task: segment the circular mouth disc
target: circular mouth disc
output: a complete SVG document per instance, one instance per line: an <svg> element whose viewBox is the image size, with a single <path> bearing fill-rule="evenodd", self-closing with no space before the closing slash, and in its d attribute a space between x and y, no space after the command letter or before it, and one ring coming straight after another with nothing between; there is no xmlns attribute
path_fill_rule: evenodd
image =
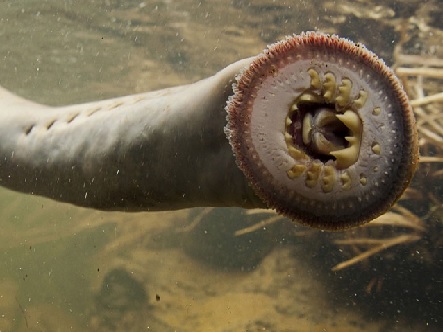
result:
<svg viewBox="0 0 443 332"><path fill-rule="evenodd" d="M412 109L400 82L389 68L376 55L365 48L346 39L313 32L289 37L270 46L260 55L237 78L234 88L234 94L229 100L226 108L228 113L226 133L235 154L237 163L250 182L256 193L271 208L293 220L319 229L338 230L368 222L387 211L401 195L409 183L418 163L418 148L416 127Z"/></svg>

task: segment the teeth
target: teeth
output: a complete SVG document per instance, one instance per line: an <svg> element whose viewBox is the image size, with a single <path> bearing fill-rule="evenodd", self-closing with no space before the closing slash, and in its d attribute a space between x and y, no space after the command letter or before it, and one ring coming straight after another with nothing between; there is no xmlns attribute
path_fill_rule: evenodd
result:
<svg viewBox="0 0 443 332"><path fill-rule="evenodd" d="M321 164L315 163L311 165L311 166L307 171L305 183L307 187L311 188L315 187L318 181L319 175L320 177L321 168Z"/></svg>
<svg viewBox="0 0 443 332"><path fill-rule="evenodd" d="M323 192L327 193L332 191L335 183L335 168L332 166L330 166L329 165L324 167L323 171L323 175L321 189L322 187Z"/></svg>
<svg viewBox="0 0 443 332"><path fill-rule="evenodd" d="M337 104L342 107L348 104L350 99L350 95L352 86L352 82L348 79L343 79L342 81L342 85L338 86L339 94L336 99Z"/></svg>
<svg viewBox="0 0 443 332"><path fill-rule="evenodd" d="M341 170L345 169L357 162L360 152L363 126L359 116L356 111L364 106L368 98L368 93L361 89L357 98L351 98L352 82L349 78L342 78L339 87L333 73L326 72L322 78L316 69L311 68L307 71L310 77L310 86L301 92L290 107L285 122L286 130L284 136L289 155L296 160L304 159L309 160L311 156L297 147L294 138L290 132L293 125L292 114L299 111L298 107L299 103L313 104L335 104L338 110L318 109L314 116L309 110L305 114L301 124L297 125L301 127L301 140L306 147L322 155L335 157L335 168ZM321 174L321 189L325 192L332 191L338 175L329 172L325 165L317 161L308 167L304 165L296 165L286 172L290 179L298 177L305 172L305 184L311 188L316 186ZM351 185L351 180L348 173L342 173L339 177L343 189L349 189ZM337 119L348 128L350 135L344 138L347 143L343 143L343 137L335 137L341 130L342 125L337 124ZM372 152L380 155L380 146L374 142ZM321 130L333 130L331 139ZM372 113L377 116L380 112L380 108L373 108ZM343 113L344 107L352 107Z"/></svg>
<svg viewBox="0 0 443 332"><path fill-rule="evenodd" d="M361 90L359 93L359 97L354 102L354 106L358 109L359 109L365 105L368 95L369 94L365 91Z"/></svg>
<svg viewBox="0 0 443 332"><path fill-rule="evenodd" d="M319 153L327 155L332 151L344 148L345 147L338 143L340 142L328 140L323 131L325 127L331 124L337 123L336 113L328 110L320 110L313 116L307 114L304 120L303 126L304 125L302 133L304 145L310 144Z"/></svg>
<svg viewBox="0 0 443 332"><path fill-rule="evenodd" d="M361 142L362 127L359 118L357 114L352 111L348 110L343 114L336 115L338 119L350 129L352 136L345 137L346 141L350 143L349 147L343 149L330 152L336 159L336 165L338 169L343 169L348 167L355 163L358 159Z"/></svg>
<svg viewBox="0 0 443 332"><path fill-rule="evenodd" d="M303 151L299 150L292 146L288 146L288 152L290 156L297 160L303 159L307 156L306 155Z"/></svg>
<svg viewBox="0 0 443 332"><path fill-rule="evenodd" d="M324 92L323 96L325 100L325 101L329 103L333 101L335 96L336 83L335 78L335 76L331 73L329 72L325 74L324 84L323 82Z"/></svg>
<svg viewBox="0 0 443 332"><path fill-rule="evenodd" d="M358 115L355 112L348 110L345 113L341 114L337 114L336 117L344 124L354 133L361 131L361 127L360 122Z"/></svg>
<svg viewBox="0 0 443 332"><path fill-rule="evenodd" d="M293 179L300 176L306 169L306 166L302 165L294 165L291 169L287 171L287 174L290 179Z"/></svg>
<svg viewBox="0 0 443 332"><path fill-rule="evenodd" d="M367 178L368 177L364 176L364 174L361 174L360 177L360 184L364 186L367 184Z"/></svg>
<svg viewBox="0 0 443 332"><path fill-rule="evenodd" d="M356 137L351 136L347 136L346 138L345 136L345 140L352 144L357 143L357 141Z"/></svg>
<svg viewBox="0 0 443 332"><path fill-rule="evenodd" d="M286 126L288 127L292 124L292 120L288 117L286 117Z"/></svg>
<svg viewBox="0 0 443 332"><path fill-rule="evenodd" d="M284 135L286 143L288 144L292 144L293 140L292 136L287 132L286 131Z"/></svg>
<svg viewBox="0 0 443 332"><path fill-rule="evenodd" d="M379 115L381 113L381 109L378 107L377 107L373 109L372 114L375 115Z"/></svg>
<svg viewBox="0 0 443 332"><path fill-rule="evenodd" d="M347 148L340 150L334 151L329 154L333 155L336 159L336 164L338 169L342 169L346 168L350 166L356 162L358 158L358 148L354 145Z"/></svg>
<svg viewBox="0 0 443 332"><path fill-rule="evenodd" d="M380 144L376 143L375 142L372 146L372 148L371 148L373 152L374 153L378 155L381 153L381 148Z"/></svg>
<svg viewBox="0 0 443 332"><path fill-rule="evenodd" d="M300 95L299 100L300 101L305 102L320 103L322 102L322 98L316 94L312 92L307 91Z"/></svg>
<svg viewBox="0 0 443 332"><path fill-rule="evenodd" d="M311 88L318 89L321 87L321 84L318 72L312 68L308 70L308 72L311 78L311 80L310 84Z"/></svg>
<svg viewBox="0 0 443 332"><path fill-rule="evenodd" d="M351 179L348 172L344 172L344 173L340 175L340 179L342 186L343 189L348 190L351 188Z"/></svg>

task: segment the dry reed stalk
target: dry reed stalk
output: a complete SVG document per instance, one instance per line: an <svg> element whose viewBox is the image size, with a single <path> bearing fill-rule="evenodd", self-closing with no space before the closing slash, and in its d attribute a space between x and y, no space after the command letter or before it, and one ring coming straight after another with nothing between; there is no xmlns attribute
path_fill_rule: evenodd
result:
<svg viewBox="0 0 443 332"><path fill-rule="evenodd" d="M368 259L368 258L397 245L403 245L420 240L426 230L423 220L409 210L397 204L391 211L360 228L362 230L377 227L384 227L388 226L394 229L410 229L410 234L402 234L388 238L374 238L366 236L358 236L351 238L334 240L335 245L342 245L360 248L362 250L349 259L334 266L331 271L338 271Z"/></svg>
<svg viewBox="0 0 443 332"><path fill-rule="evenodd" d="M200 224L200 223L206 215L210 213L214 208L210 207L206 208L204 208L189 224L182 227L176 230L177 233L184 233L192 231L196 226Z"/></svg>
<svg viewBox="0 0 443 332"><path fill-rule="evenodd" d="M410 234L412 235L400 235L396 237L388 239L382 239L378 240L370 239L352 239L347 241L345 240L338 240L334 243L341 244L351 244L368 245L372 245L377 244L372 248L363 252L360 254L350 259L338 264L332 268L332 271L338 271L353 265L366 259L378 253L396 245L402 244L406 244L412 242L418 241L422 236Z"/></svg>
<svg viewBox="0 0 443 332"><path fill-rule="evenodd" d="M253 232L284 219L279 215L275 215L261 221L253 225L239 230L234 233L235 236L240 236Z"/></svg>

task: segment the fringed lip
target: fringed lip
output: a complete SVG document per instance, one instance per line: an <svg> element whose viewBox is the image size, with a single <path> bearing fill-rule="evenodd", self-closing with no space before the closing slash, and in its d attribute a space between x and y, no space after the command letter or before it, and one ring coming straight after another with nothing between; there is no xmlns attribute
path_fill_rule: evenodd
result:
<svg viewBox="0 0 443 332"><path fill-rule="evenodd" d="M225 130L238 164L258 196L271 208L298 222L313 227L330 230L339 230L367 222L386 212L402 194L412 178L418 163L418 147L416 127L412 109L398 79L382 60L363 46L346 39L315 32L291 36L270 46L251 63L237 78L234 88L234 94L227 103L227 126Z"/></svg>

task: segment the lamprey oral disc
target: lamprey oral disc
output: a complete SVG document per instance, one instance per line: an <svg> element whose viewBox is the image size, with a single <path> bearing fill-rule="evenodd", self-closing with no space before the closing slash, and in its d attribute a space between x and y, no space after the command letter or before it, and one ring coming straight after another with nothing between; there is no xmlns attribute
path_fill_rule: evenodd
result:
<svg viewBox="0 0 443 332"><path fill-rule="evenodd" d="M339 230L367 222L386 212L401 195L409 183L418 163L417 134L412 110L401 84L391 70L373 53L362 46L336 36L311 32L292 36L270 46L247 67L237 78L233 96L227 104L228 115L227 136L233 148L238 165L245 174L254 189L267 205L297 222L314 227L329 230Z"/></svg>

